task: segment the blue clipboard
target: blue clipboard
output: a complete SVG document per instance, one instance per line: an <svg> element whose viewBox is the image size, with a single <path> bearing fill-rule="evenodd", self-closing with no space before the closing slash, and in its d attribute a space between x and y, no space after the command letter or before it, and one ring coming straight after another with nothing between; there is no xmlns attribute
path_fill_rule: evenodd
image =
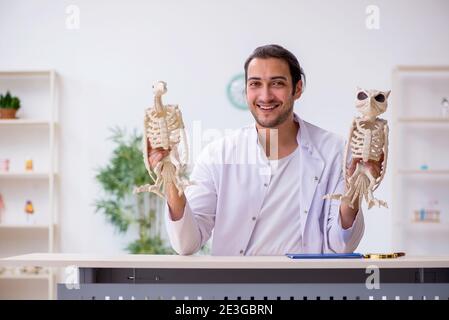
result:
<svg viewBox="0 0 449 320"><path fill-rule="evenodd" d="M292 259L353 259L364 258L364 255L359 253L328 253L320 254L302 253L298 254L292 253L287 253L286 256Z"/></svg>

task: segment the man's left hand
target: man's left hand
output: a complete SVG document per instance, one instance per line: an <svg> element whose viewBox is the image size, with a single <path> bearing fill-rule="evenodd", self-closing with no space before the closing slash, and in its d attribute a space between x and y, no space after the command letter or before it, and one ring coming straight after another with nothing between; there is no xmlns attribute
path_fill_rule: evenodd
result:
<svg viewBox="0 0 449 320"><path fill-rule="evenodd" d="M369 162L365 162L360 158L353 158L347 171L348 178L351 177L356 169L357 163L363 163L364 166L369 169L370 172L376 180L379 176L380 177L382 169L382 165L384 157L383 153L379 161L369 160L367 161Z"/></svg>

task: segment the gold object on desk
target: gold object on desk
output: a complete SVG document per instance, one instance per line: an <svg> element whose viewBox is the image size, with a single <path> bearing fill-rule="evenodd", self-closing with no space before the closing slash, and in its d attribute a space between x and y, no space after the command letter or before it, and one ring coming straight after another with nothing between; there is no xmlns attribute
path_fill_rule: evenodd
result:
<svg viewBox="0 0 449 320"><path fill-rule="evenodd" d="M391 259L400 257L405 256L405 253L403 252L398 252L394 253L372 253L364 254L364 258L373 259Z"/></svg>

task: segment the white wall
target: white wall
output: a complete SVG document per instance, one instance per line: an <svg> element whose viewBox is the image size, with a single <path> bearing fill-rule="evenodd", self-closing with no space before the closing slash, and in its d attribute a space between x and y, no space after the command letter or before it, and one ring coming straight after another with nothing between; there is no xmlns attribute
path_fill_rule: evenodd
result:
<svg viewBox="0 0 449 320"><path fill-rule="evenodd" d="M445 0L415 1L406 0L386 1L339 0L317 1L256 1L174 1L56 1L0 0L0 69L56 69L61 79L60 117L62 140L60 168L62 190L61 230L61 249L65 252L86 252L107 253L120 252L130 239L117 235L101 214L94 214L93 202L100 190L94 179L95 168L104 165L109 158L112 145L106 139L109 135L108 128L117 125L140 129L143 110L152 103L151 82L162 79L168 82L169 90L165 102L180 103L188 129L192 127L194 121L202 121L202 128L236 128L251 121L251 113L234 109L227 100L225 91L229 78L242 71L244 60L256 46L271 43L281 44L296 54L306 71L308 82L305 94L296 106L296 110L304 119L345 136L354 111L354 90L357 85L369 88L390 89L392 68L398 64L449 64L449 2ZM365 213L366 229L359 251L381 251L390 249L391 211L383 209L374 209ZM80 29L66 29L66 7L72 4L80 8ZM380 30L366 29L367 5L377 5L380 10ZM391 202L389 178L379 189L378 196Z"/></svg>

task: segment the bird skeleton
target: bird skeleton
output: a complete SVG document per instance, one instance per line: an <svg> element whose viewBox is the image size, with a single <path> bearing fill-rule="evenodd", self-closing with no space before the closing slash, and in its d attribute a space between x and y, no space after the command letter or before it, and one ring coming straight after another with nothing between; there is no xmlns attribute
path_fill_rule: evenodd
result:
<svg viewBox="0 0 449 320"><path fill-rule="evenodd" d="M153 180L155 184L148 184L134 188L134 193L147 192L152 192L165 199L167 185L174 184L178 191L180 197L184 192L185 187L192 184L185 176L186 169L188 162L188 149L186 135L181 113L177 105L163 105L161 96L167 92L166 82L159 81L153 86L154 100L154 106L145 110L144 122L143 147L143 155L145 166L150 176ZM154 169L154 174L151 169L148 157L148 143L152 149L160 148L164 150L169 150L169 155L158 162ZM178 148L181 143L183 147L182 160L180 158Z"/></svg>
<svg viewBox="0 0 449 320"><path fill-rule="evenodd" d="M388 207L385 201L374 198L373 193L379 186L385 175L388 157L388 137L389 129L387 121L378 117L378 116L386 111L388 105L387 101L390 91L385 92L376 90L366 90L358 88L356 99L356 108L362 115L353 119L349 134L349 138L346 145L343 163L343 173L346 184L346 190L345 194L327 194L323 199L336 199L348 204L352 209L357 200L359 207L364 197L370 210L374 205ZM369 160L377 162L382 161L380 176L375 179L366 164ZM347 169L347 162L349 151L351 151L353 159L358 160L355 170L352 175L348 178Z"/></svg>

